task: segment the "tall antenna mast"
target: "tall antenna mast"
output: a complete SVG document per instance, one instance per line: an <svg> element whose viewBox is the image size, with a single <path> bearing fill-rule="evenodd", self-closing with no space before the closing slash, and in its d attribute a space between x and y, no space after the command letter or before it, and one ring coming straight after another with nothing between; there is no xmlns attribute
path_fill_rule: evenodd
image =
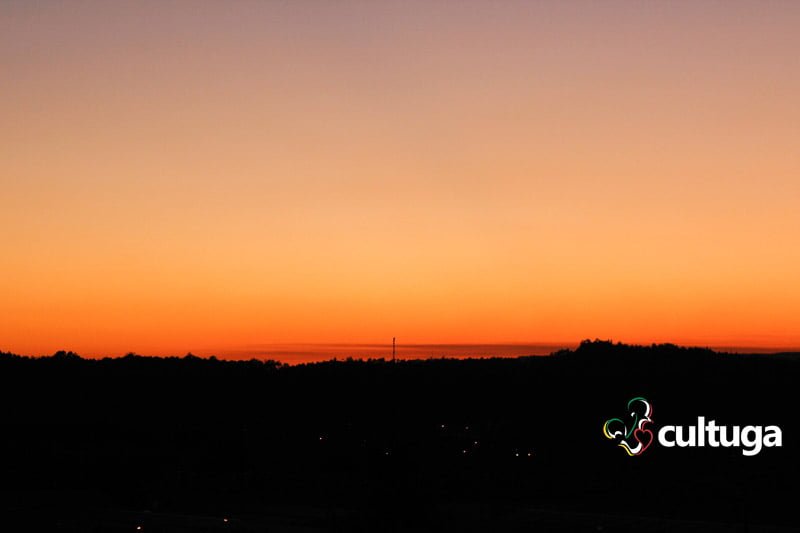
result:
<svg viewBox="0 0 800 533"><path fill-rule="evenodd" d="M396 350L396 339L397 338L393 337L392 344L392 362L395 362Z"/></svg>

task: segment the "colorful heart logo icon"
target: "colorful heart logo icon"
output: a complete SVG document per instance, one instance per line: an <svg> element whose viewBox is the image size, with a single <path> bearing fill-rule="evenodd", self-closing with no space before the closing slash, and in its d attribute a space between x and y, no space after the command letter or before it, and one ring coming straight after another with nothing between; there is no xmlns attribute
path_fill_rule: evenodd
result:
<svg viewBox="0 0 800 533"><path fill-rule="evenodd" d="M628 402L627 407L628 413L622 418L613 418L606 421L603 428L604 435L608 439L612 440L626 451L629 456L639 455L645 451L655 439L651 430L644 427L651 422L652 407L648 401L642 397L635 397Z"/></svg>

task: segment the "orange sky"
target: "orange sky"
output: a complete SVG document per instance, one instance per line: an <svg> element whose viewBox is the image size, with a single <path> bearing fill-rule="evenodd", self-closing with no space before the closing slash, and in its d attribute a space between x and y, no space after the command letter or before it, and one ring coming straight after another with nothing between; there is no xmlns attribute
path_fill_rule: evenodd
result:
<svg viewBox="0 0 800 533"><path fill-rule="evenodd" d="M234 353L250 346L278 343L387 343L394 334L408 343L569 343L596 337L627 341L794 348L800 346L800 8L797 2L207 2L9 2L0 4L0 300L0 350L39 355L63 348L86 354Z"/></svg>

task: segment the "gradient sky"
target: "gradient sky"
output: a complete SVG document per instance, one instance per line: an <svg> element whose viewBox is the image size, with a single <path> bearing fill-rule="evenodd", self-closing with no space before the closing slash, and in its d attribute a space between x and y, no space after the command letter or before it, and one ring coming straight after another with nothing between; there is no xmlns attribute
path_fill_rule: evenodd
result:
<svg viewBox="0 0 800 533"><path fill-rule="evenodd" d="M407 343L576 342L583 338L732 346L799 347L800 334L800 2L447 2L1 2L0 10L0 350L37 354L68 348L86 355L201 353L230 353L272 343L387 343L393 335Z"/></svg>

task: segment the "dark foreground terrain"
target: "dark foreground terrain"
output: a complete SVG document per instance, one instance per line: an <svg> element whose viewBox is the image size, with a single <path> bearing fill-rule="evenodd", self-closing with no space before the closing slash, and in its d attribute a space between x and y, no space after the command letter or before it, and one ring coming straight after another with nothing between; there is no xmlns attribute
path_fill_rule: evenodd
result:
<svg viewBox="0 0 800 533"><path fill-rule="evenodd" d="M800 420L797 413L800 360L792 355L733 355L671 346L633 347L586 341L576 350L520 359L336 362L286 367L270 362L226 362L193 357L86 360L69 353L35 359L0 353L0 531L268 531L272 532L583 531L800 531ZM653 429L663 424L693 425L699 415L726 425L780 425L784 444L745 458L739 448L665 448L654 444L640 456L631 457L603 436L603 423L611 417L624 416L627 400L642 395L653 405Z"/></svg>

